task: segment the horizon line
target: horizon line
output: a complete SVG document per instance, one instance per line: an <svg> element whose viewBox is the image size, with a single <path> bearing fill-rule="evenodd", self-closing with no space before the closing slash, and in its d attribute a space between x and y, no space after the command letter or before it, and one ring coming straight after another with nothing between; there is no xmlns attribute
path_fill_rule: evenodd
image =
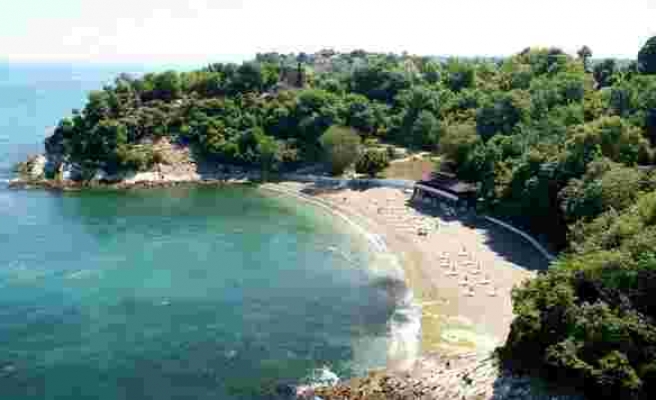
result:
<svg viewBox="0 0 656 400"><path fill-rule="evenodd" d="M24 57L14 58L10 56L0 56L0 64L28 65L97 66L129 66L160 67L164 66L177 67L183 67L204 66L210 63L239 63L254 60L257 54L278 53L282 55L303 53L303 51L290 52L273 51L258 51L251 53L217 55L213 57L198 58L196 59L181 57L176 61L175 57L163 58L138 59L80 58L54 58ZM513 53L504 55L498 54L494 55L486 54L423 54L407 52L407 55L421 57L476 59L504 59L519 54L521 50ZM631 61L636 60L636 56L630 57L623 55L608 55L596 56L592 55L591 60L599 60L610 59ZM364 49L357 49L374 54L389 54L402 55L406 52L382 51L371 51ZM356 50L340 51L330 47L324 48L334 50L339 54L347 54ZM322 50L306 53L315 54ZM575 57L576 54L569 54Z"/></svg>

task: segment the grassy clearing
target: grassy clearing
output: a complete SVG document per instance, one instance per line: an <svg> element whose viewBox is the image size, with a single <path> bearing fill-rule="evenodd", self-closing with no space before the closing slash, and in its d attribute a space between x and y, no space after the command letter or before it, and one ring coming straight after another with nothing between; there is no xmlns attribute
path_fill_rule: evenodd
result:
<svg viewBox="0 0 656 400"><path fill-rule="evenodd" d="M381 175L385 178L396 179L420 180L427 173L435 171L437 161L439 160L439 157L432 157L427 156L423 157L413 157L409 159L392 162L388 168L383 171Z"/></svg>

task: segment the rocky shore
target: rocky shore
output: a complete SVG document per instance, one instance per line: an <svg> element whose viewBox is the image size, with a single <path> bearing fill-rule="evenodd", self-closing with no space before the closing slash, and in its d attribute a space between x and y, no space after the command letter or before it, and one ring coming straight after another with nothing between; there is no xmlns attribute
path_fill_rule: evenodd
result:
<svg viewBox="0 0 656 400"><path fill-rule="evenodd" d="M24 162L18 164L17 169L18 177L9 181L9 188L24 189L36 188L58 190L79 190L83 188L96 187L121 189L132 188L166 187L191 183L195 184L218 185L228 183L243 183L262 180L262 172L231 166L200 163L195 161L189 148L176 145L164 139L152 144L153 150L157 152L161 161L146 171L128 171L112 174L101 168L90 171L86 171L77 163L65 160L61 155L53 154L42 154L31 156Z"/></svg>
<svg viewBox="0 0 656 400"><path fill-rule="evenodd" d="M583 398L579 395L547 387L542 383L530 378L515 376L500 368L493 356L472 353L452 356L433 354L424 355L410 371L399 373L383 372L373 373L364 378L356 379L344 384L316 390L315 394L324 400L502 400L582 400Z"/></svg>

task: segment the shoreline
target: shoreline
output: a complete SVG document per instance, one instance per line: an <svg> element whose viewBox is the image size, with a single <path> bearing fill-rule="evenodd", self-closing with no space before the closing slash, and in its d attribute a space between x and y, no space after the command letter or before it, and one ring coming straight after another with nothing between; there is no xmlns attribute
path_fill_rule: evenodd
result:
<svg viewBox="0 0 656 400"><path fill-rule="evenodd" d="M515 375L503 369L497 362L493 349L505 340L505 336L499 337L498 333L507 334L512 316L510 301L510 290L514 284L533 276L533 272L498 260L499 268L507 276L496 277L506 282L494 297L483 298L484 303L495 300L487 309L497 329L481 330L481 321L466 321L473 313L484 311L474 306L459 303L460 296L449 289L449 281L440 287L431 277L440 276L440 265L431 265L430 254L441 250L413 231L395 232L376 213L368 214L361 208L364 203L354 204L354 197L360 196L365 204L369 205L391 193L398 195L386 205L391 208L407 197L400 189L372 188L361 191L343 189L314 193L306 193L315 185L296 182L266 183L258 187L311 203L345 219L367 237L373 247L383 248L401 261L406 284L420 310L420 342L414 359L402 366L389 365L383 369L374 369L364 376L352 378L335 386L322 386L313 388L320 397L326 400L362 400L368 398L392 398L398 400L407 400L421 398L439 400L464 399L489 400L493 399L570 400L582 400L580 396L562 388L552 387L532 378ZM471 245L471 235L483 234L472 226L467 226L457 221L440 221L445 225L454 224L443 233L456 236L454 242L459 237ZM535 253L538 261L543 255L527 243L520 243L521 250ZM455 308L443 307L443 301L453 301ZM403 208L407 211L413 208L403 200ZM499 309L498 302L506 303L506 309ZM496 252L491 249L483 250L479 248L478 252ZM492 224L488 229L502 229ZM489 244L483 242L481 246L486 249ZM515 244L522 239L513 237ZM509 276L514 272L520 275Z"/></svg>
<svg viewBox="0 0 656 400"><path fill-rule="evenodd" d="M386 369L399 372L411 370L415 363L421 355L420 347L421 339L421 306L416 303L414 293L405 276L405 269L400 259L395 255L381 236L369 230L351 216L333 207L325 201L304 194L299 190L290 189L290 182L282 182L278 183L267 183L260 185L257 189L278 193L322 209L329 214L337 216L345 222L360 235L364 237L379 258L383 256L385 263L380 270L393 279L403 281L405 285L405 296L398 301L393 314L390 318L390 343L388 347L388 353ZM372 272L376 271L376 264L367 266ZM301 188L306 185L293 183ZM395 322L401 319L401 323Z"/></svg>
<svg viewBox="0 0 656 400"><path fill-rule="evenodd" d="M475 224L484 224L483 220L469 224L458 219L448 221L440 216L431 216L407 204L409 195L398 189L384 188L370 188L363 191L340 188L312 194L306 193L316 187L311 184L294 182L265 183L258 187L279 191L320 206L356 225L358 230L369 238L376 238L372 246L383 249L399 260L408 286L415 292L423 312L422 348L426 351L437 350L458 353L476 350L491 350L504 341L509 329L512 313L509 294L512 287L534 276L536 269L545 268L547 261L539 252L513 234L491 224L483 228ZM427 221L440 226L426 237L417 233ZM500 249L491 238L498 241L503 235L512 249ZM528 254L523 260L510 259L513 255L501 253L508 250ZM444 252L449 254L451 268L445 268L440 265ZM470 254L464 259L458 254L465 246ZM475 258L480 266L465 266ZM481 313L485 318L474 318ZM418 218L420 222L408 218ZM468 286L472 290L462 290Z"/></svg>
<svg viewBox="0 0 656 400"><path fill-rule="evenodd" d="M456 354L471 351L490 351L505 340L512 318L512 306L510 302L510 292L512 287L533 276L535 272L528 269L540 269L547 263L538 252L513 234L490 225L483 228L477 226L481 221L471 224L456 219L449 221L440 216L431 216L422 211L417 211L407 203L409 195L397 189L383 188L371 188L366 190L338 189L313 194L301 193L305 198L320 201L331 209L346 215L370 235L381 238L388 248L401 262L407 284L415 294L422 309L422 352L439 351ZM525 260L508 259L517 254L502 254L497 242L503 235L512 252L530 254ZM277 184L298 193L312 186L299 183L282 182ZM417 234L427 224L440 225L427 236ZM448 253L451 268L441 267L443 253ZM464 259L458 254L465 246L469 255ZM475 261L483 265L478 267L465 265Z"/></svg>

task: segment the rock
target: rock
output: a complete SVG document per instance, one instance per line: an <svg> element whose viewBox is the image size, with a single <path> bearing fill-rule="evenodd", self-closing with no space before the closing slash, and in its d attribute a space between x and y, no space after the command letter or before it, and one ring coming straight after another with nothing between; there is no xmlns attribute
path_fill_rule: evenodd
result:
<svg viewBox="0 0 656 400"><path fill-rule="evenodd" d="M109 179L109 175L105 170L101 169L97 169L94 174L92 180L97 181L104 181Z"/></svg>
<svg viewBox="0 0 656 400"><path fill-rule="evenodd" d="M26 180L33 181L43 179L45 175L45 168L47 161L46 157L42 155L35 155L30 157L25 161L17 164L16 169L19 174L21 179Z"/></svg>
<svg viewBox="0 0 656 400"><path fill-rule="evenodd" d="M47 158L43 155L38 155L28 160L28 168L29 166L28 172L30 179L42 179L45 175L45 167L47 163Z"/></svg>
<svg viewBox="0 0 656 400"><path fill-rule="evenodd" d="M15 373L17 370L17 369L14 365L10 364L6 364L8 365L4 365L0 370L3 374L7 375Z"/></svg>
<svg viewBox="0 0 656 400"><path fill-rule="evenodd" d="M82 179L82 170L81 166L75 163L63 163L61 166L61 179L67 181L78 181Z"/></svg>

